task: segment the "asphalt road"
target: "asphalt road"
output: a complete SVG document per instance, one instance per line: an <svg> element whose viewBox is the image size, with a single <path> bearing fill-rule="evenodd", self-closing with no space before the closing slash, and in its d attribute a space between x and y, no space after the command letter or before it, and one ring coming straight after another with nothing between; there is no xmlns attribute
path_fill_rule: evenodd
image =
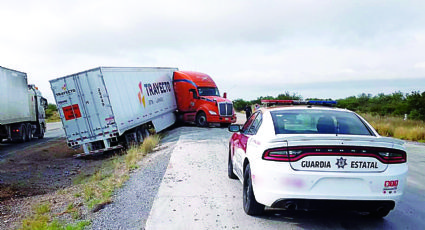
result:
<svg viewBox="0 0 425 230"><path fill-rule="evenodd" d="M93 222L92 229L251 229L425 229L425 170L425 145L411 142L406 143L409 167L408 184L403 199L398 205L386 218L379 220L370 219L361 214L353 212L293 212L273 210L268 210L264 216L252 217L245 214L242 207L242 184L237 180L232 180L227 178L227 165L228 141L231 134L226 129L215 128L180 127L169 131L162 145L163 149L147 157L141 164L141 169L132 175L125 187L116 193L113 203L100 211L98 216ZM51 140L65 136L60 123L50 123L44 139L36 139L27 143L0 143L0 160L20 149L43 144Z"/></svg>
<svg viewBox="0 0 425 230"><path fill-rule="evenodd" d="M0 160L2 160L6 158L15 152L15 151L20 150L27 149L35 146L36 145L41 145L58 138L65 137L65 134L61 122L55 122L53 123L47 123L46 131L45 135L43 139L34 138L29 142L19 143L15 143L4 140L0 145Z"/></svg>
<svg viewBox="0 0 425 230"><path fill-rule="evenodd" d="M425 229L425 170L425 144L407 143L409 169L408 184L404 198L392 212L386 217L378 220L369 218L363 214L354 212L309 212L299 211L295 212L268 210L264 216L252 217L245 214L242 207L242 184L237 180L232 180L227 178L227 166L228 140L231 134L225 129L215 128L201 128L193 127L190 133L182 131L171 155L170 160L148 218L145 225L146 229Z"/></svg>

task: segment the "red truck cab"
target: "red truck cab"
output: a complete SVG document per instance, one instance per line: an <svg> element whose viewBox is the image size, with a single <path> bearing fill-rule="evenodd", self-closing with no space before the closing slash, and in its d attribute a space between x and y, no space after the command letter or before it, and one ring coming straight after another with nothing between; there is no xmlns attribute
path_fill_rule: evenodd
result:
<svg viewBox="0 0 425 230"><path fill-rule="evenodd" d="M173 81L178 110L179 119L185 122L193 122L200 126L207 126L212 123L219 123L223 126L227 126L232 123L236 122L236 117L232 102L225 97L227 96L221 97L218 89L212 78L206 74L197 72L187 71L175 71L173 77Z"/></svg>

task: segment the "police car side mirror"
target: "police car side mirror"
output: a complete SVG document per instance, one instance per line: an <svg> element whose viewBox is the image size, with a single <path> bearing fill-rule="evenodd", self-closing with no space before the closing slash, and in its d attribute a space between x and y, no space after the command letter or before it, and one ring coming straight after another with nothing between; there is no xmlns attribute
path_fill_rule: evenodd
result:
<svg viewBox="0 0 425 230"><path fill-rule="evenodd" d="M236 124L233 124L229 126L228 129L230 132L239 132L241 130L241 126Z"/></svg>

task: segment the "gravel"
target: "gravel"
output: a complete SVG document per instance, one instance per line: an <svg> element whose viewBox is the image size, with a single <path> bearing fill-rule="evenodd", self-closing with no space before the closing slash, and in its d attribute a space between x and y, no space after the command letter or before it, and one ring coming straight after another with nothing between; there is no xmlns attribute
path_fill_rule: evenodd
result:
<svg viewBox="0 0 425 230"><path fill-rule="evenodd" d="M159 150L147 155L140 163L139 169L132 173L130 179L126 183L123 188L117 191L113 198L113 202L97 213L92 221L91 229L143 229L149 216L155 197L157 193L163 177L168 165L171 154L179 138L178 133L184 130L189 130L189 127L179 127L165 133L166 137L160 142Z"/></svg>

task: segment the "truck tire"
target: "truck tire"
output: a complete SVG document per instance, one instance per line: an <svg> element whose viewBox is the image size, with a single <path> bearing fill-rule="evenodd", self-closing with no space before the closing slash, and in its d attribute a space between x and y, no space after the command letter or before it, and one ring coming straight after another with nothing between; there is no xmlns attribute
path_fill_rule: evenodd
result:
<svg viewBox="0 0 425 230"><path fill-rule="evenodd" d="M27 141L31 141L33 138L33 132L31 124L26 124L26 128L27 134L26 132L27 137Z"/></svg>
<svg viewBox="0 0 425 230"><path fill-rule="evenodd" d="M44 137L45 132L45 128L41 125L40 127L40 131L38 135L38 139L43 139Z"/></svg>
<svg viewBox="0 0 425 230"><path fill-rule="evenodd" d="M208 124L206 116L206 114L202 111L198 113L196 117L196 122L197 126L202 127L206 127Z"/></svg>
<svg viewBox="0 0 425 230"><path fill-rule="evenodd" d="M26 142L27 140L27 129L25 124L21 124L20 129L20 137L18 139L19 142Z"/></svg>
<svg viewBox="0 0 425 230"><path fill-rule="evenodd" d="M137 128L136 132L137 142L141 144L149 135L149 131L145 128L144 127L140 127L138 128Z"/></svg>

